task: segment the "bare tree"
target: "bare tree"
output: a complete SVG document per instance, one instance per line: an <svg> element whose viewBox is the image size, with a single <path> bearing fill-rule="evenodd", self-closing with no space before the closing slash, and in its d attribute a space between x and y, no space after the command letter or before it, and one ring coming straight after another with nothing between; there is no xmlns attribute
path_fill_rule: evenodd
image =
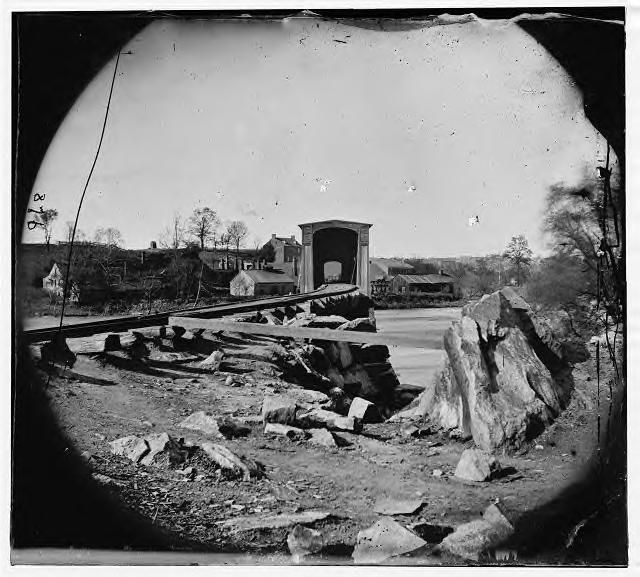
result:
<svg viewBox="0 0 640 577"><path fill-rule="evenodd" d="M76 229L75 238L73 234L74 226L74 221L66 221L65 226L67 241L69 243L73 241L78 243L86 241L86 235L81 229Z"/></svg>
<svg viewBox="0 0 640 577"><path fill-rule="evenodd" d="M96 243L106 246L110 249L118 247L122 245L124 241L121 233L116 227L109 227L105 228L97 228L94 234L94 239Z"/></svg>
<svg viewBox="0 0 640 577"><path fill-rule="evenodd" d="M226 255L225 261L226 263L225 268L228 268L229 262L229 247L231 243L231 239L230 235L226 232L225 232L220 235L220 242L221 248L224 247Z"/></svg>
<svg viewBox="0 0 640 577"><path fill-rule="evenodd" d="M178 212L174 212L172 219L171 225L165 228L163 232L160 236L160 243L163 248L167 248L176 251L185 244L185 224L181 216Z"/></svg>
<svg viewBox="0 0 640 577"><path fill-rule="evenodd" d="M229 237L230 244L235 245L236 251L236 268L238 268L239 250L241 245L243 245L249 233L247 225L242 221L232 221L227 224L226 232Z"/></svg>
<svg viewBox="0 0 640 577"><path fill-rule="evenodd" d="M528 268L531 263L533 254L531 249L529 247L527 239L522 235L518 235L513 237L507 246L504 255L512 264L516 270L517 284L521 286L524 271Z"/></svg>
<svg viewBox="0 0 640 577"><path fill-rule="evenodd" d="M180 249L185 245L185 223L181 215L177 211L173 213L171 225L164 230L160 237L160 243L162 247L172 251L172 260L170 266L171 273L175 283L175 298L178 299L181 293L181 288L185 281L186 273L180 259Z"/></svg>
<svg viewBox="0 0 640 577"><path fill-rule="evenodd" d="M204 250L208 241L211 240L215 241L217 234L217 230L220 224L219 219L215 211L208 207L196 209L188 219L186 232L192 237L198 240L201 250Z"/></svg>

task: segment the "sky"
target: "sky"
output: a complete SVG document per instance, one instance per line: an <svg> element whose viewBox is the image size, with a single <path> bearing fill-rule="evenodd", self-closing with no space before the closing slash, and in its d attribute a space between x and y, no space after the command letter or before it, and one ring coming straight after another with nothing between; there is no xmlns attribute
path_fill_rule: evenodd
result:
<svg viewBox="0 0 640 577"><path fill-rule="evenodd" d="M552 183L577 184L603 162L607 144L584 115L581 94L565 71L535 40L515 25L473 21L390 33L311 18L294 18L279 22L155 21L122 50L103 146L77 225L90 236L98 227L117 227L129 248L142 248L159 239L176 211L186 218L194 209L209 206L225 221L244 220L249 228L248 248L266 242L273 233L300 238L299 223L335 218L371 223L370 254L374 256L429 256L480 255L503 251L513 235L525 234L535 253L543 254L546 244L540 230L545 196ZM65 239L64 222L72 220L97 148L115 60L103 69L75 103L52 143L38 174L33 193L47 193L45 207L59 210L52 238ZM41 242L43 234L25 232L24 241Z"/></svg>

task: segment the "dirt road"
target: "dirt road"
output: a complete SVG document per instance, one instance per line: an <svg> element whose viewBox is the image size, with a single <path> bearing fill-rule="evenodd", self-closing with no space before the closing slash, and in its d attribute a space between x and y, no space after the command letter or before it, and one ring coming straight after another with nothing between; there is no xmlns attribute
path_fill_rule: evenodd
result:
<svg viewBox="0 0 640 577"><path fill-rule="evenodd" d="M242 524L246 519L316 510L328 511L331 516L314 524L324 534L326 554L338 554L348 559L358 534L381 517L373 511L377 500L419 498L425 503L416 513L395 518L406 525L418 521L449 528L479 517L490 503L498 500L512 520L543 503L575 478L593 449L596 440L594 360L579 365L575 371L578 396L553 427L537 440L538 447L500 458L502 465L516 470L510 476L487 483L462 483L452 475L462 452L469 445L436 433L417 438L404 435L399 423L366 424L361 434L341 433L339 447L319 447L303 441L265 435L259 417L264 395L300 393L300 385L282 380L261 351L274 342L269 337L242 339L225 334L218 338L227 355L218 373L198 368L203 355L155 350L146 365L136 364L123 357L103 358L80 357L72 372L54 381L48 393L61 425L77 451L84 454L98 481L125 505L189 542L194 550L238 552L254 555L286 555L287 527L238 532L221 523ZM197 411L205 411L218 418L229 417L242 421L249 427L248 437L219 441L238 454L263 463L267 477L249 481L219 479L196 466L199 475L187 478L176 469L141 465L111 453L109 442L124 436L165 432L198 443L212 438L178 427L182 419ZM406 319L382 319L381 330L404 330L416 321L409 310ZM398 370L408 379L422 370L415 357L405 357ZM447 324L452 311L436 310L430 330ZM437 564L457 562L425 555L414 563ZM436 468L443 472L439 477L432 474ZM241 380L229 384L228 376Z"/></svg>

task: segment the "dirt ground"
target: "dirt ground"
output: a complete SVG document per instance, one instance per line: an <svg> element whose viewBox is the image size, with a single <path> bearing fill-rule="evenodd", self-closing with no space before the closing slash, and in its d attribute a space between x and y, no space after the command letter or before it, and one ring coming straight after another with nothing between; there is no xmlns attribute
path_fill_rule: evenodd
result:
<svg viewBox="0 0 640 577"><path fill-rule="evenodd" d="M122 503L202 551L240 552L252 556L267 556L273 562L290 563L286 540L289 528L236 531L218 522L316 510L327 511L331 516L309 525L322 531L326 546L316 562L328 561L333 555L349 560L358 532L372 525L380 516L372 510L380 498L422 498L425 505L412 515L394 517L406 526L417 521L450 528L481 516L488 505L498 500L510 521L545 502L578 475L597 443L597 385L594 358L574 368L576 392L567 411L530 448L517 454L498 457L503 467L513 467L513 474L485 483L460 482L453 474L462 451L470 445L437 433L416 437L403 436L400 423L366 424L361 434L339 433L340 448L324 448L304 442L266 436L259 418L264 395L302 387L281 380L275 367L259 352L274 340L265 337L248 339L226 334L218 338L227 354L219 372L213 373L196 367L206 355L155 350L144 366L115 354L109 359L80 355L74 369L53 380L48 392L55 413L72 446L87 458L97 482L113 493ZM168 467L145 466L111 454L109 442L128 435L142 436L163 432L198 443L209 439L264 465L266 477L249 481L220 479L197 462L195 479ZM232 440L217 440L177 426L185 417L197 411L239 419L250 428L250 435ZM603 377L600 392L600 411L605 428L609 392ZM410 562L432 564L457 562L424 554ZM226 386L227 375L242 376L243 384ZM432 476L433 469L442 469L442 477Z"/></svg>

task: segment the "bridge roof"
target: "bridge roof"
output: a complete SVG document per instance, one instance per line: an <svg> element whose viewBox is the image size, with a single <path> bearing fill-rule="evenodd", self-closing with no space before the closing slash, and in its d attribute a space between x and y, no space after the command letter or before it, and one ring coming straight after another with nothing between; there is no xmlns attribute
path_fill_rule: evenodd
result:
<svg viewBox="0 0 640 577"><path fill-rule="evenodd" d="M343 220L339 219L330 219L328 220L316 221L304 223L297 225L300 227L311 225L324 225L329 226L354 225L372 227L373 225L369 223L365 223L356 221Z"/></svg>

